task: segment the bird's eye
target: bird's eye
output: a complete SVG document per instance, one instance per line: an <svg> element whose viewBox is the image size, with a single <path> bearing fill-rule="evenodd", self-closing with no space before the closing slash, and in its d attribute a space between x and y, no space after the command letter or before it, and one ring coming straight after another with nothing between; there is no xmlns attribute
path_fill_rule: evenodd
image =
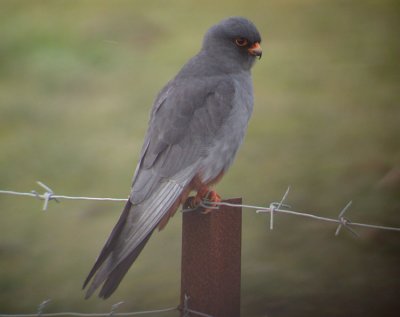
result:
<svg viewBox="0 0 400 317"><path fill-rule="evenodd" d="M240 47L246 46L248 44L248 40L244 38L239 38L235 39L235 44Z"/></svg>

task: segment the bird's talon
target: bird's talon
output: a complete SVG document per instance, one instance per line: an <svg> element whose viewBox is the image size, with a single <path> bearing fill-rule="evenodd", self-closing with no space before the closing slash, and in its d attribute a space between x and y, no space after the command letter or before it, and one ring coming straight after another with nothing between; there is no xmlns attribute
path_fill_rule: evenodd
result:
<svg viewBox="0 0 400 317"><path fill-rule="evenodd" d="M193 210L197 209L198 205L195 200L196 200L195 197L191 196L189 197L188 197L183 206L183 209L186 210Z"/></svg>
<svg viewBox="0 0 400 317"><path fill-rule="evenodd" d="M183 209L186 210L195 210L200 209L203 214L207 214L213 211L218 209L217 203L221 201L221 197L214 191L207 188L198 191L196 197L188 197L184 204Z"/></svg>
<svg viewBox="0 0 400 317"><path fill-rule="evenodd" d="M204 210L202 212L203 214L207 214L219 208L218 207L216 203L217 203L221 201L221 197L213 190L207 190L206 194L202 197L202 202L204 202L206 206L203 206Z"/></svg>

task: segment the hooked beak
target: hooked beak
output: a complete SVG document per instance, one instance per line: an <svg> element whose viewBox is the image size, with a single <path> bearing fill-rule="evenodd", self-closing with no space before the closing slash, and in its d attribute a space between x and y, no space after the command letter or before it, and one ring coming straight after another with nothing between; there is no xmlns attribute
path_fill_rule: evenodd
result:
<svg viewBox="0 0 400 317"><path fill-rule="evenodd" d="M248 50L248 52L252 55L260 57L258 58L260 59L262 55L262 49L259 43L257 42L255 42Z"/></svg>

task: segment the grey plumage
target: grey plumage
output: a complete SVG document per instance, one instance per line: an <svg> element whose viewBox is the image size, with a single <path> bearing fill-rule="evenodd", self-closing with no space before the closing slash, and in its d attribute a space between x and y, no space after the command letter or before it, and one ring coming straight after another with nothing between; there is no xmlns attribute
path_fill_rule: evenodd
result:
<svg viewBox="0 0 400 317"><path fill-rule="evenodd" d="M107 298L113 293L126 273L141 251L156 227L162 222L166 222L169 217L186 197L191 190L199 190L199 184L206 186L226 171L232 163L239 146L243 139L253 106L253 92L250 71L256 57L262 53L257 45L262 40L255 26L248 20L237 16L222 21L209 29L204 38L202 48L161 91L154 102L150 117L149 125L133 180L130 197L118 222L84 283L85 288L93 278L85 297L90 296L101 285L100 297ZM236 39L246 39L246 45L242 45L244 41Z"/></svg>

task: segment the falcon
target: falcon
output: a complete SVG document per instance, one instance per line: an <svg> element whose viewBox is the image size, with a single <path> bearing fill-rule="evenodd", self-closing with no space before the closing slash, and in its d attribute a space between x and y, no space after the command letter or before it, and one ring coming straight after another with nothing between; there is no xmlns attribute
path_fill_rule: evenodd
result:
<svg viewBox="0 0 400 317"><path fill-rule="evenodd" d="M89 285L86 295L87 299L101 286L99 297L106 299L115 291L123 278L146 244L156 228L162 229L181 204L185 202L191 192L195 190L196 196L189 202L194 207L206 198L213 203L219 202L222 198L209 187L219 181L232 163L245 134L253 106L253 88L251 74L251 69L257 57L261 58L262 53L260 33L252 22L242 17L230 17L211 27L206 33L199 53L189 60L172 80L167 83L157 96L152 108L147 132L133 179L130 195L120 217L84 283L83 288Z"/></svg>

